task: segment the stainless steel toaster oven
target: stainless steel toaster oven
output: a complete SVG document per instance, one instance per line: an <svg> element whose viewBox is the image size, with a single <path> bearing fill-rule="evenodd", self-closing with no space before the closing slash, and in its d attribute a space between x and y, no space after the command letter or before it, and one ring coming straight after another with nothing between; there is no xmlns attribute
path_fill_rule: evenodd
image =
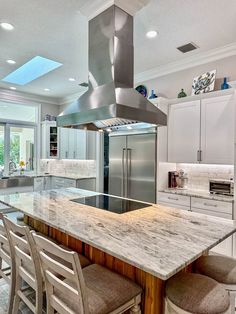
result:
<svg viewBox="0 0 236 314"><path fill-rule="evenodd" d="M211 194L216 194L229 195L233 196L234 194L234 181L232 180L228 180L214 179L209 181L209 190Z"/></svg>

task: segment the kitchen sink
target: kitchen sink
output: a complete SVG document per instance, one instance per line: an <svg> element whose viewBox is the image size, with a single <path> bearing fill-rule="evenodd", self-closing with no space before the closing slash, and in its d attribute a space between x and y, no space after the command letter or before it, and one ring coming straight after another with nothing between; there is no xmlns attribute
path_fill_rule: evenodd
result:
<svg viewBox="0 0 236 314"><path fill-rule="evenodd" d="M34 180L32 177L24 176L12 176L8 177L2 177L0 180L0 189L11 188L16 187L20 187L33 186L34 182Z"/></svg>

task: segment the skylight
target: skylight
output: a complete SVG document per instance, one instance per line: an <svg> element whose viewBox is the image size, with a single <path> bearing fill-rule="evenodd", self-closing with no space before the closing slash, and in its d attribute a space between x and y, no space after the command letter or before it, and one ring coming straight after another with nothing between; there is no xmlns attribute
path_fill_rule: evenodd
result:
<svg viewBox="0 0 236 314"><path fill-rule="evenodd" d="M62 63L57 62L40 56L37 56L32 59L2 79L2 81L9 83L12 83L20 85L24 85L50 72L63 65L62 64Z"/></svg>

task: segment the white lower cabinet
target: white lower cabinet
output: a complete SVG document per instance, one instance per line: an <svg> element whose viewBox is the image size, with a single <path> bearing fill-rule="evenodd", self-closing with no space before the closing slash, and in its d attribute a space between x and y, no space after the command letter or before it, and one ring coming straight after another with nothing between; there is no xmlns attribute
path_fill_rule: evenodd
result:
<svg viewBox="0 0 236 314"><path fill-rule="evenodd" d="M191 210L194 212L200 213L208 215L232 220L233 216L233 207L232 203L201 198L191 197ZM230 256L233 256L233 237L231 236L216 246L211 249L211 252L214 253Z"/></svg>
<svg viewBox="0 0 236 314"><path fill-rule="evenodd" d="M210 199L206 199L198 197L189 196L181 195L170 193L162 192L158 192L158 202L156 203L163 205L167 207L171 207L180 209L185 210L190 210L194 212L216 217L232 220L233 218L233 203L229 202L219 201ZM222 242L218 245L212 248L211 251L213 253L230 256L236 256L236 236L231 236ZM233 244L235 248L233 253Z"/></svg>
<svg viewBox="0 0 236 314"><path fill-rule="evenodd" d="M76 187L82 189L92 191L96 191L96 179L94 178L83 178L85 179L81 179L77 180L77 184Z"/></svg>
<svg viewBox="0 0 236 314"><path fill-rule="evenodd" d="M65 178L61 177L54 177L53 175L51 183L52 189L67 188L72 187L76 187L76 180L74 179Z"/></svg>
<svg viewBox="0 0 236 314"><path fill-rule="evenodd" d="M34 179L34 191L40 191L47 190L51 189L51 177L37 177L35 178Z"/></svg>
<svg viewBox="0 0 236 314"><path fill-rule="evenodd" d="M171 193L159 192L158 195L158 204L162 204L165 206L172 207L185 210L190 210L190 197L188 196L179 195Z"/></svg>

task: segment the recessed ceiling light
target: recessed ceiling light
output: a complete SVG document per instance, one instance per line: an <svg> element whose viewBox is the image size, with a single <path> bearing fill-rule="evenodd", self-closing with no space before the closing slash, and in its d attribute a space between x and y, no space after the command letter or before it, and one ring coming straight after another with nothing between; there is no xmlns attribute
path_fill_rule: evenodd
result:
<svg viewBox="0 0 236 314"><path fill-rule="evenodd" d="M127 129L131 130L133 128L131 126L127 126Z"/></svg>
<svg viewBox="0 0 236 314"><path fill-rule="evenodd" d="M50 89L49 88L45 88L44 91L50 91Z"/></svg>
<svg viewBox="0 0 236 314"><path fill-rule="evenodd" d="M9 59L6 61L8 64L15 64L16 62L16 61Z"/></svg>
<svg viewBox="0 0 236 314"><path fill-rule="evenodd" d="M106 131L108 132L112 132L112 129L111 128L107 128Z"/></svg>
<svg viewBox="0 0 236 314"><path fill-rule="evenodd" d="M12 24L4 22L2 22L1 24L0 22L0 26L5 30L13 30L14 28L14 26Z"/></svg>
<svg viewBox="0 0 236 314"><path fill-rule="evenodd" d="M11 90L16 90L16 87L12 87L14 86L10 87Z"/></svg>
<svg viewBox="0 0 236 314"><path fill-rule="evenodd" d="M146 33L146 35L149 39L150 38L155 38L157 36L158 32L153 30L149 31Z"/></svg>
<svg viewBox="0 0 236 314"><path fill-rule="evenodd" d="M72 82L76 81L76 79L74 78L69 78L68 80Z"/></svg>

